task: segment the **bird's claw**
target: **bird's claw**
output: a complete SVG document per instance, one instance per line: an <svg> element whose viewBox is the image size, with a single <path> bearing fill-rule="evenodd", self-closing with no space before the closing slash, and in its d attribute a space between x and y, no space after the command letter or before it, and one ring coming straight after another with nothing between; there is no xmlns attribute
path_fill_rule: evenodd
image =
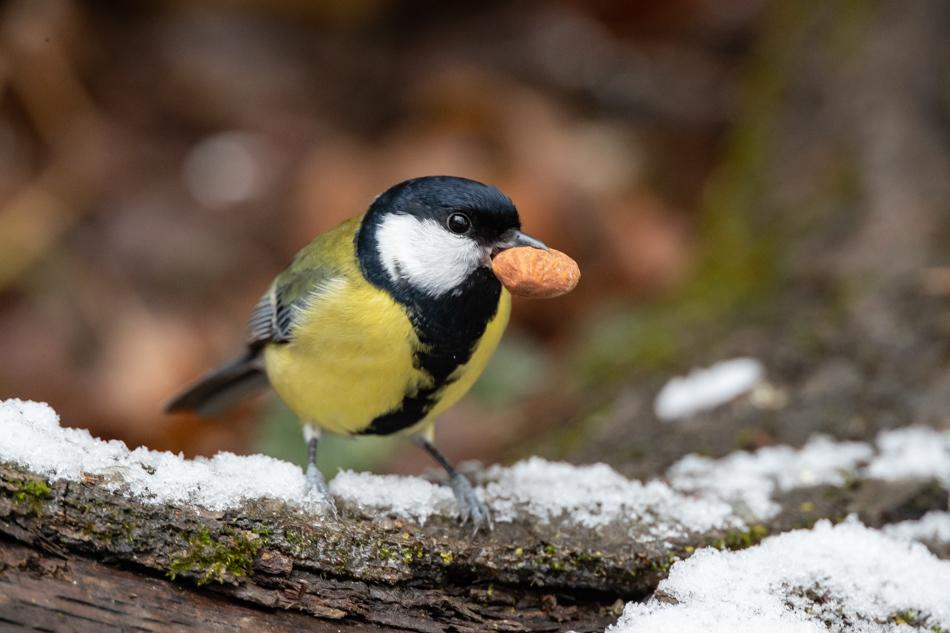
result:
<svg viewBox="0 0 950 633"><path fill-rule="evenodd" d="M336 519L338 515L336 507L323 476L314 464L309 464L306 471L305 480L305 496L315 498L329 516Z"/></svg>
<svg viewBox="0 0 950 633"><path fill-rule="evenodd" d="M487 507L477 496L470 482L460 473L456 473L451 477L450 484L459 507L460 524L465 525L470 519L473 526L473 535L475 535L482 526L486 526L489 531L493 530L493 524L491 515Z"/></svg>

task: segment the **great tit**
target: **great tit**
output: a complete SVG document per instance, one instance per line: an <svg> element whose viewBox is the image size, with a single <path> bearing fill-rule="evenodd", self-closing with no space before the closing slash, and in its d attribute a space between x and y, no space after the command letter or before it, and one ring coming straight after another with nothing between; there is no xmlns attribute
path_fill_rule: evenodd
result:
<svg viewBox="0 0 950 633"><path fill-rule="evenodd" d="M269 384L301 421L308 447L307 486L333 508L324 480L315 465L320 430L339 434L408 435L447 471L463 523L471 519L476 529L491 522L489 513L468 482L433 444L433 425L437 416L458 401L473 385L496 348L509 319L511 296L491 271L491 257L505 249L521 245L546 249L543 243L521 232L519 215L511 200L492 186L464 178L435 176L412 179L395 185L377 197L366 212L322 234L297 253L289 267L277 277L252 312L245 351L235 359L209 372L168 404L166 411L192 411L202 414L218 414L245 395Z"/></svg>

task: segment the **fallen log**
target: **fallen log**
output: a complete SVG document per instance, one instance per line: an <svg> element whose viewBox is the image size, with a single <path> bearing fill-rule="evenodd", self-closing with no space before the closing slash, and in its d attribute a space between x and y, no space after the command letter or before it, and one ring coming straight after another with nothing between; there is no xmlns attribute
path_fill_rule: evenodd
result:
<svg viewBox="0 0 950 633"><path fill-rule="evenodd" d="M626 601L649 595L673 563L701 547L742 548L756 543L766 535L856 513L870 526L913 518L946 506L947 490L943 482L927 479L880 480L863 476L865 465L835 485L802 486L775 492L777 511L734 527L658 532L656 523L630 512L593 526L580 512L543 519L522 511L513 519L498 522L493 532L476 534L457 525L450 512L435 514L422 523L382 511L378 515L339 496L340 516L328 518L304 503L263 498L248 500L233 509L210 510L191 504L162 503L129 493L108 476L90 473L75 480L47 478L20 464L0 464L0 621L12 631L34 627L55 631L168 630L234 631L335 630L485 631L601 630L616 618ZM702 493L675 499L683 503L702 502ZM483 476L483 490L491 492L490 471ZM502 503L496 498L489 503L498 511ZM395 480L409 486L415 478Z"/></svg>

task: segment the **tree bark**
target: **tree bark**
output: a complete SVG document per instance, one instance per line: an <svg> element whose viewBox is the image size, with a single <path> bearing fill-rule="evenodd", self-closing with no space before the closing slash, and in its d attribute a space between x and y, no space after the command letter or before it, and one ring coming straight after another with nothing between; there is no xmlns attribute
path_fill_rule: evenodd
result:
<svg viewBox="0 0 950 633"><path fill-rule="evenodd" d="M149 504L105 489L100 480L47 482L17 465L0 465L0 622L10 630L96 631L129 630L164 631L312 630L507 631L601 630L617 617L624 602L650 593L675 561L702 546L733 548L750 546L769 533L809 525L819 518L838 519L857 511L870 526L914 517L945 506L947 491L937 482L856 481L839 488L827 486L795 490L779 500L784 510L770 522L749 529L695 533L663 544L636 538L643 528L633 522L592 529L573 524L569 517L551 524L526 522L499 525L492 533L473 536L447 519L435 519L423 526L388 518L368 518L347 507L336 520L323 520L299 508L271 501L256 501L235 512L210 512L191 507Z"/></svg>

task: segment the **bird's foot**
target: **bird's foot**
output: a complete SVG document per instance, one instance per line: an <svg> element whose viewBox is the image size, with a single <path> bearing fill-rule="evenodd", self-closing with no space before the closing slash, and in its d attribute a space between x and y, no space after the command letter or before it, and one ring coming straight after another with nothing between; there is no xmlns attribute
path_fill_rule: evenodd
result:
<svg viewBox="0 0 950 633"><path fill-rule="evenodd" d="M317 469L316 465L311 463L307 468L305 478L305 496L310 499L315 500L319 503L328 515L334 518L337 518L337 510L322 473Z"/></svg>
<svg viewBox="0 0 950 633"><path fill-rule="evenodd" d="M490 531L494 529L491 515L486 505L477 496L471 484L466 477L459 473L454 473L449 481L458 505L460 517L460 523L464 526L470 519L474 528L473 535L482 527L486 527Z"/></svg>

